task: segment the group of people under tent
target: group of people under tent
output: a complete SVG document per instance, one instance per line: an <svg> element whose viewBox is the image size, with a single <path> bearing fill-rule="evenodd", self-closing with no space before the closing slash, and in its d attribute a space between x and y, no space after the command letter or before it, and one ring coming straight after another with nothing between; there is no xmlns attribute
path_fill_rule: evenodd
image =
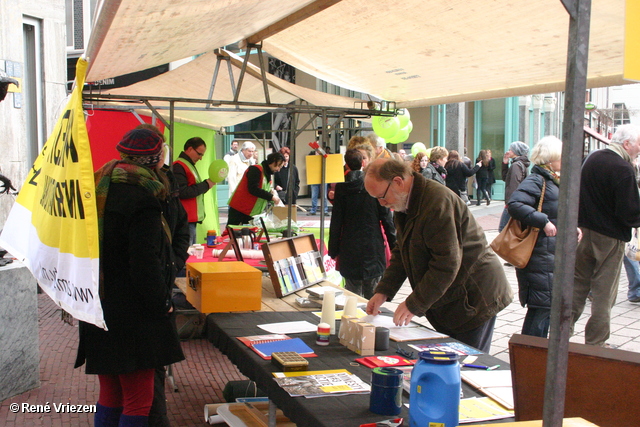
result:
<svg viewBox="0 0 640 427"><path fill-rule="evenodd" d="M164 163L167 147L160 132L147 124L126 133L116 146L122 158L105 163L95 174L101 256L100 297L108 331L81 321L76 367L85 365L86 373L99 375L100 391L95 418L96 425L161 425L166 416L164 393L164 367L184 359L175 326L171 320L171 289L175 276L187 259L186 249L192 241L192 224L200 219L200 198L215 184L207 179L201 180L194 167L207 148L201 139L189 138L177 160L170 167ZM406 325L416 316L425 316L434 329L488 353L497 316L514 299L501 262L489 247L486 237L460 193L450 189L439 168L430 180L395 154L377 156L375 136L350 141L345 153L346 181L335 186L329 241L329 256L336 258L348 288L368 298L367 313L378 314L383 303L392 300L407 279L413 292L397 306L392 318L397 325ZM610 318L625 250L634 229L640 227L640 200L636 162L640 149L640 127L623 124L614 134L610 145L587 156L582 165L578 224L572 328L582 314L588 298L592 298L590 318L586 325L585 343L605 347L610 333ZM549 135L537 142L529 154L526 144L514 141L503 158L502 173L508 194L501 224L511 217L541 230L529 265L517 271L520 303L528 307L522 333L541 336L548 335L561 171L562 141ZM288 153L274 152L262 162L248 167L231 197L230 209L237 209L236 220L242 224L262 201L281 201L271 179L283 167ZM251 182L265 192L257 196L248 189ZM638 268L628 282L638 290ZM241 195L250 202L233 201ZM628 300L639 301L635 292ZM482 158L474 167L483 168ZM541 211L536 208L543 197Z"/></svg>

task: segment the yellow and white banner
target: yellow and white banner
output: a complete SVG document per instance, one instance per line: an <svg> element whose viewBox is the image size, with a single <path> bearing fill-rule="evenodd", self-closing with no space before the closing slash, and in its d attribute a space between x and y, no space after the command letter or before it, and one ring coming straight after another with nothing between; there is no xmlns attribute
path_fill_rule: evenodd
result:
<svg viewBox="0 0 640 427"><path fill-rule="evenodd" d="M70 100L30 171L5 224L0 239L0 244L29 268L40 286L57 304L76 318L106 329L99 297L99 253L98 226L92 161L88 135L82 105L82 89L84 85L87 61L81 58L77 62L76 85Z"/></svg>

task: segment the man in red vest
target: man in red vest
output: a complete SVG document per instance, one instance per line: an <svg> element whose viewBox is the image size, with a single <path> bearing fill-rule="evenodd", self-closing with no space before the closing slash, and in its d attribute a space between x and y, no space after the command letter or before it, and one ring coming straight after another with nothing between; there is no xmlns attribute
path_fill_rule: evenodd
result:
<svg viewBox="0 0 640 427"><path fill-rule="evenodd" d="M194 137L187 140L184 145L184 149L180 154L178 158L173 165L173 172L179 191L179 197L187 213L189 225L190 239L191 244L196 243L196 225L204 220L205 216L204 203L203 195L213 187L215 183L209 179L201 180L195 165L204 155L206 151L206 145L203 139L199 137Z"/></svg>
<svg viewBox="0 0 640 427"><path fill-rule="evenodd" d="M272 184L273 174L281 169L284 163L284 157L280 152L275 152L268 155L266 159L259 165L251 165L245 172L241 180L229 201L228 225L240 225L249 223L255 215L262 213L265 209L268 202L272 202L276 205L280 203L280 198L274 193Z"/></svg>

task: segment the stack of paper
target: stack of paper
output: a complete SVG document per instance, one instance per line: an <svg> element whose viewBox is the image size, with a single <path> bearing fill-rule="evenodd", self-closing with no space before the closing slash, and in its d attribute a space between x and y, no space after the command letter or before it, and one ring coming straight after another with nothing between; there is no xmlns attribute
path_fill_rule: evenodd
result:
<svg viewBox="0 0 640 427"><path fill-rule="evenodd" d="M369 315L362 318L362 321L368 323L372 324L377 327L384 327L389 329L389 335L391 340L399 342L421 340L429 339L446 338L449 336L448 335L437 332L413 322L406 326L396 326L393 321L393 317L382 315Z"/></svg>

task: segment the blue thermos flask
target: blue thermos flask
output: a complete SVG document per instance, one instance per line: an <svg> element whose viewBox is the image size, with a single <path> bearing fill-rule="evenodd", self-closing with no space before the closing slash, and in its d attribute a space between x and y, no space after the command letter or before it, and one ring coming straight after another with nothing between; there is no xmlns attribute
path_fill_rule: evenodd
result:
<svg viewBox="0 0 640 427"><path fill-rule="evenodd" d="M459 426L459 410L461 383L460 370L457 354L449 352L435 351L425 351L419 353L419 359L412 370L410 388L410 406L409 411L410 427L421 427L433 425L448 427Z"/></svg>

